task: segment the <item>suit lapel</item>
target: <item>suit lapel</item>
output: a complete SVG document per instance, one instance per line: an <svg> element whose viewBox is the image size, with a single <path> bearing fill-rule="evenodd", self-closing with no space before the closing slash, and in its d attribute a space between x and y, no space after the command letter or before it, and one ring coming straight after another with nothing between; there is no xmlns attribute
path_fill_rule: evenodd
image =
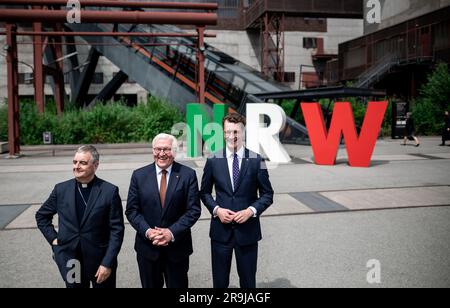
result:
<svg viewBox="0 0 450 308"><path fill-rule="evenodd" d="M178 163L174 162L169 179L169 184L166 193L165 204L162 215L166 213L168 207L170 206L173 195L180 180L180 166Z"/></svg>
<svg viewBox="0 0 450 308"><path fill-rule="evenodd" d="M83 227L90 213L95 205L98 198L101 192L100 184L97 178L96 180L95 178L95 182L90 193L89 198L86 209L85 210L83 218L80 226Z"/></svg>
<svg viewBox="0 0 450 308"><path fill-rule="evenodd" d="M68 208L68 217L74 217L77 223L76 226L80 226L80 222L77 214L76 203L76 194L77 192L76 181L77 180L73 179L70 185L70 188L71 194L68 194L67 200Z"/></svg>
<svg viewBox="0 0 450 308"><path fill-rule="evenodd" d="M244 156L242 159L241 167L237 184L235 188L235 190L236 192L239 188L245 176L248 169L249 163L249 152L246 148L244 152Z"/></svg>
<svg viewBox="0 0 450 308"><path fill-rule="evenodd" d="M230 172L228 166L228 159L226 155L226 150L224 149L222 158L217 158L219 161L220 168L222 169L220 174L225 175L225 181L229 191L232 192L233 192L233 187L232 185Z"/></svg>
<svg viewBox="0 0 450 308"><path fill-rule="evenodd" d="M160 193L159 194L158 180L156 171L156 167L155 163L154 163L150 165L150 171L148 177L148 181L147 181L149 185L148 196L149 200L151 200L153 195L157 197L153 198L154 200L155 198L158 207L161 208Z"/></svg>

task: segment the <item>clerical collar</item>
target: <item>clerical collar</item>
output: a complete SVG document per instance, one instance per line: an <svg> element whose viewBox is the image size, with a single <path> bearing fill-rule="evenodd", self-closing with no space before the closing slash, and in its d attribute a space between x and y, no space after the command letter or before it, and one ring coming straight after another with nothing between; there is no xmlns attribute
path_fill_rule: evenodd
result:
<svg viewBox="0 0 450 308"><path fill-rule="evenodd" d="M94 182L95 182L96 178L95 176L93 179L93 180L88 183L82 183L78 181L77 180L77 184L80 185L78 186L85 189L88 188L92 187Z"/></svg>

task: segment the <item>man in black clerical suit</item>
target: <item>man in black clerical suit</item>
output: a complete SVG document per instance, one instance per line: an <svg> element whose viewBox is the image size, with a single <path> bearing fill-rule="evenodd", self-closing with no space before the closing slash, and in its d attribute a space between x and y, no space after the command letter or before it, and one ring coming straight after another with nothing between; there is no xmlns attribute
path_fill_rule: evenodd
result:
<svg viewBox="0 0 450 308"><path fill-rule="evenodd" d="M99 165L99 155L95 147L89 145L80 147L76 152L73 161L73 173L75 178L56 185L48 199L35 214L38 227L52 248L54 255L54 259L68 288L89 288L91 283L94 288L115 288L116 282L117 258L124 238L124 224L121 200L118 187L96 177L95 173ZM58 231L56 231L52 221L54 214L58 214Z"/></svg>

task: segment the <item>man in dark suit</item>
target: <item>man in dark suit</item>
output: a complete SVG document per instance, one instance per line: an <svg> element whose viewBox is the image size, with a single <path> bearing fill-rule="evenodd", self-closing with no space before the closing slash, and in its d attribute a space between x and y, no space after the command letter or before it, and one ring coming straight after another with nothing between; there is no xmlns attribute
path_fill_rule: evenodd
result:
<svg viewBox="0 0 450 308"><path fill-rule="evenodd" d="M201 199L212 215L210 231L212 258L213 284L214 288L227 288L229 284L229 277L233 251L234 249L241 288L255 288L257 267L258 243L262 238L259 216L273 203L273 191L265 164L261 156L246 149L243 141L246 121L241 115L233 113L226 116L223 120L224 133L226 148L221 152L208 159L205 166L201 187ZM217 197L212 196L213 186Z"/></svg>
<svg viewBox="0 0 450 308"><path fill-rule="evenodd" d="M165 134L160 134L154 138L152 144L155 163L137 170L132 175L127 202L126 215L130 223L136 230L135 249L137 253L137 259L142 287L147 288L162 288L165 282L167 288L188 288L189 257L193 252L191 233L191 228L200 217L201 211L197 179L195 171L174 161L177 145L177 141L175 137Z"/></svg>
<svg viewBox="0 0 450 308"><path fill-rule="evenodd" d="M73 160L73 171L75 178L56 185L49 198L36 213L36 219L38 227L51 246L54 254L54 259L68 288L89 288L91 281L94 288L114 288L116 284L117 257L122 245L124 233L124 226L121 200L118 187L96 177L95 173L99 165L99 155L94 146L82 146L77 151ZM58 214L58 233L52 223L54 214Z"/></svg>

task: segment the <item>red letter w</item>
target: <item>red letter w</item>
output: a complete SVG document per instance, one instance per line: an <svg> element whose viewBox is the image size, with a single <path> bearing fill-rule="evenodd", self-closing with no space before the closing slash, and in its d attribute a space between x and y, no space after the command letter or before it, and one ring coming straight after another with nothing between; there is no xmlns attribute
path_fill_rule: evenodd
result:
<svg viewBox="0 0 450 308"><path fill-rule="evenodd" d="M329 131L327 133L321 108L319 103L302 103L301 105L313 151L316 164L321 165L334 165L336 160L337 153L341 138L341 131L344 137L350 166L357 167L369 167L376 142L384 117L389 102L386 101L382 102L369 102L363 125L359 137L357 134L351 104L347 102L343 103L336 103L334 108L333 115Z"/></svg>

